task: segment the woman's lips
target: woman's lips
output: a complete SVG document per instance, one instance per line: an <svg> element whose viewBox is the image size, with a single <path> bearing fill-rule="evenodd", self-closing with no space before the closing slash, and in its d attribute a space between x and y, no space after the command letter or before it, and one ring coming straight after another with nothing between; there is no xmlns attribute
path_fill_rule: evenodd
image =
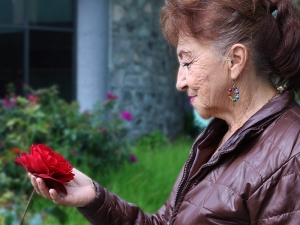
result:
<svg viewBox="0 0 300 225"><path fill-rule="evenodd" d="M192 104L196 96L189 96L190 100L191 105Z"/></svg>

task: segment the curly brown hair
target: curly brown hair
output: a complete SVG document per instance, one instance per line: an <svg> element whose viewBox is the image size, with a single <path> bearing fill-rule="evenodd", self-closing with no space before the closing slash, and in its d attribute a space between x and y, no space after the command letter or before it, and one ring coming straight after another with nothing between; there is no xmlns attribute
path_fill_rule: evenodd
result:
<svg viewBox="0 0 300 225"><path fill-rule="evenodd" d="M272 2L267 0L166 0L161 12L161 27L165 37L171 43L176 46L180 35L190 36L200 41L211 41L222 55L226 55L231 46L237 43L243 43L248 49L256 67L256 72L269 78L275 75L285 79L289 79L289 89L299 90L300 85L300 12L297 6L288 0L273 0Z"/></svg>

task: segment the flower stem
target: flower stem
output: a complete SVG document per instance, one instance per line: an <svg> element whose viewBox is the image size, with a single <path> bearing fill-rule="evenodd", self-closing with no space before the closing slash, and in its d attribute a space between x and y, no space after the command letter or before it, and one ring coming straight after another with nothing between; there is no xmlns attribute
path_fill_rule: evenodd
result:
<svg viewBox="0 0 300 225"><path fill-rule="evenodd" d="M35 190L34 188L31 194L27 204L24 212L21 220L20 225L23 225L24 219L27 211L30 203L34 195L35 191Z"/></svg>

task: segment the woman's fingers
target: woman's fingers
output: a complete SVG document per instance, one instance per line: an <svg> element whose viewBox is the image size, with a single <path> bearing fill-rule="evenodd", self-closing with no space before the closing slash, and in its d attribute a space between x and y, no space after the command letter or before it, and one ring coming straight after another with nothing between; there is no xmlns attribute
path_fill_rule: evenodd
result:
<svg viewBox="0 0 300 225"><path fill-rule="evenodd" d="M49 190L49 189L46 185L43 179L34 176L30 173L28 173L28 175L31 181L31 183L37 193L37 194L41 195L46 198L51 200L55 203L59 204L62 200L61 201L61 196L59 196L56 190L52 189Z"/></svg>
<svg viewBox="0 0 300 225"><path fill-rule="evenodd" d="M37 178L29 173L28 175L31 181L31 183L35 190L40 196L41 194L41 193L38 186L36 179Z"/></svg>
<svg viewBox="0 0 300 225"><path fill-rule="evenodd" d="M45 198L50 199L51 199L49 192L49 188L48 188L43 180L44 179L38 178L36 178L36 182L38 186L38 189L41 195L43 195Z"/></svg>
<svg viewBox="0 0 300 225"><path fill-rule="evenodd" d="M62 202L62 197L60 196L59 195L56 190L52 189L50 189L49 192L50 197L54 203L59 204Z"/></svg>

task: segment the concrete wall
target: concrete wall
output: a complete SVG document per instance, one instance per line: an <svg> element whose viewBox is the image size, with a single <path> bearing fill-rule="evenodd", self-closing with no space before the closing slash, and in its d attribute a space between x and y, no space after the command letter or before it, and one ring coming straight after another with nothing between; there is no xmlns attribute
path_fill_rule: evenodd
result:
<svg viewBox="0 0 300 225"><path fill-rule="evenodd" d="M115 110L117 112L124 110L132 112L133 116L133 122L126 122L129 132L128 137L136 138L150 133L155 130L159 130L171 138L183 132L183 95L176 90L175 85L178 64L176 57L175 49L168 45L162 35L159 25L159 19L160 11L163 1L159 0L78 0L77 11L78 20L77 25L77 98L82 110L90 110L98 100L104 100L107 92L111 92L119 97Z"/></svg>
<svg viewBox="0 0 300 225"><path fill-rule="evenodd" d="M170 137L173 137L182 132L183 128L183 104L184 94L178 92L175 87L177 70L178 66L175 49L167 44L162 35L159 25L160 9L163 3L161 0L110 0L110 24L109 79L109 90L113 93L119 96L117 107L118 110L130 110L133 114L133 123L126 123L130 129L130 136L137 137L147 134L155 130L159 130Z"/></svg>

